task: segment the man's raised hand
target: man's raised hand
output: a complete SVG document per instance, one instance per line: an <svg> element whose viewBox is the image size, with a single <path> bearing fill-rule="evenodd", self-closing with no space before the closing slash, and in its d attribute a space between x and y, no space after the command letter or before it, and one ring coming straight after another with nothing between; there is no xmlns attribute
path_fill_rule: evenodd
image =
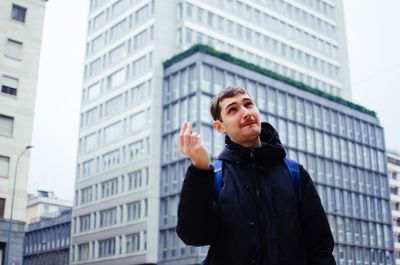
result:
<svg viewBox="0 0 400 265"><path fill-rule="evenodd" d="M182 125L179 136L179 150L181 154L186 156L191 159L194 166L200 169L205 170L210 169L210 159L207 151L202 144L200 135L192 130L192 124L189 122L184 122Z"/></svg>

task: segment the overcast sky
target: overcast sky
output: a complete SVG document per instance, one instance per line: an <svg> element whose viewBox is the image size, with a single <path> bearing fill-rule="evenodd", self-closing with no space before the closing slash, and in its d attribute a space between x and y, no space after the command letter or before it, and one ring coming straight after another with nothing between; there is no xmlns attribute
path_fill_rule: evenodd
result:
<svg viewBox="0 0 400 265"><path fill-rule="evenodd" d="M81 91L88 8L88 1L84 0L67 1L63 0L52 0L47 2L45 22L43 35L38 87L32 144L36 147L32 148L28 191L33 192L38 189L52 190L60 198L73 200L73 195L77 148L80 98ZM399 117L400 81L400 36L399 32L400 18L398 14L400 7L400 0L342 0L345 5L345 14L353 101L377 112L381 125L385 128L386 144L388 149L400 151L400 126Z"/></svg>

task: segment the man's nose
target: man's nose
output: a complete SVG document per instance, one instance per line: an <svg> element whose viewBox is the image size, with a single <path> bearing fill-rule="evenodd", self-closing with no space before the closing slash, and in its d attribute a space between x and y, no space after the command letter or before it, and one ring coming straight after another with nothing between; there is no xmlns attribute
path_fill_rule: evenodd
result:
<svg viewBox="0 0 400 265"><path fill-rule="evenodd" d="M246 107L243 106L241 107L242 111L243 118L248 118L249 115L250 117L251 113Z"/></svg>

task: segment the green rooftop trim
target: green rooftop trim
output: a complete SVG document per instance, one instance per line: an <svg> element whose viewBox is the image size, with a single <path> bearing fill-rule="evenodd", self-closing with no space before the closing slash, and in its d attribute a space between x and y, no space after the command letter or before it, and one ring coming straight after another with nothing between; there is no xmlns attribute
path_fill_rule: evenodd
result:
<svg viewBox="0 0 400 265"><path fill-rule="evenodd" d="M209 46L200 44L196 44L187 50L174 56L171 58L163 62L164 70L173 64L183 60L188 57L194 54L199 52L207 54L228 62L258 73L271 78L282 82L300 89L322 97L335 102L346 106L374 117L377 117L376 112L368 109L362 106L346 100L340 97L332 95L321 90L316 88L311 87L301 82L292 79L256 65L230 55L229 53L220 52Z"/></svg>

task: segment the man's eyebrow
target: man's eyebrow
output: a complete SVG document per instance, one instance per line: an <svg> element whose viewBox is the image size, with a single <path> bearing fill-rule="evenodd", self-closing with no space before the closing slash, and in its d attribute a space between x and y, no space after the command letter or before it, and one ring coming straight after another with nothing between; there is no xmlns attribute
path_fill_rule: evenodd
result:
<svg viewBox="0 0 400 265"><path fill-rule="evenodd" d="M237 104L241 101L235 101L233 102L232 102L226 106L225 105L225 109L227 109L233 105ZM243 97L242 102L248 101L252 101L252 99L250 98L244 98Z"/></svg>

